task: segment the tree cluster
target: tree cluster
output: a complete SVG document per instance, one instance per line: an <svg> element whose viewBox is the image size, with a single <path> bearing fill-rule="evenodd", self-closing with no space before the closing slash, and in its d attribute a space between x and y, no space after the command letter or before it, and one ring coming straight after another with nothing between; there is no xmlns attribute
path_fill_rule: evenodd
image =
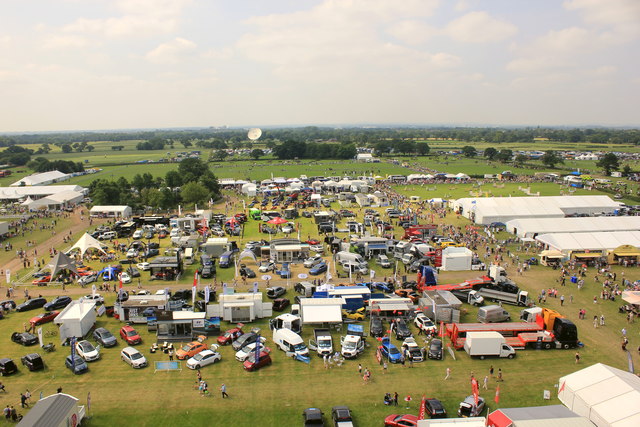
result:
<svg viewBox="0 0 640 427"><path fill-rule="evenodd" d="M288 140L283 143L273 148L273 153L277 158L282 160L291 159L302 159L306 158L319 159L349 159L354 158L357 153L356 148L354 144L342 144L320 143L307 142L296 140Z"/></svg>
<svg viewBox="0 0 640 427"><path fill-rule="evenodd" d="M25 165L29 162L34 151L30 149L25 148L15 145L13 145L0 152L0 163L4 164L8 164L17 166L21 166Z"/></svg>
<svg viewBox="0 0 640 427"><path fill-rule="evenodd" d="M170 143L166 139L155 137L149 140L140 142L136 146L136 150L160 150L165 149L163 148Z"/></svg>
<svg viewBox="0 0 640 427"><path fill-rule="evenodd" d="M28 162L27 166L32 169L36 172L44 172L56 170L67 174L76 172L80 172L84 171L84 167L81 162L77 162L62 160L58 160L50 161L47 159L42 157L38 157Z"/></svg>

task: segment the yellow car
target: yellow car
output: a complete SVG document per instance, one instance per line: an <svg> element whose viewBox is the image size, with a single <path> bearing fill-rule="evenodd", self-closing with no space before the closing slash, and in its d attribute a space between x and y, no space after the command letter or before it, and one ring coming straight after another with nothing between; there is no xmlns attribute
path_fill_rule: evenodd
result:
<svg viewBox="0 0 640 427"><path fill-rule="evenodd" d="M361 308L356 310L352 310L342 309L342 314L343 318L359 321L361 321L365 319L366 315L365 308L363 307Z"/></svg>

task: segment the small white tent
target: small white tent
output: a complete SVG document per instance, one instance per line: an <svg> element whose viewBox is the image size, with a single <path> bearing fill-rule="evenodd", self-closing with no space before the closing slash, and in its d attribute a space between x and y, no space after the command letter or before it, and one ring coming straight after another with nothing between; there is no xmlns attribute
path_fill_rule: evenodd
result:
<svg viewBox="0 0 640 427"><path fill-rule="evenodd" d="M72 246L72 250L78 248L82 256L88 249L93 248L97 249L102 252L107 253L102 249L103 245L99 241L87 233L86 233Z"/></svg>
<svg viewBox="0 0 640 427"><path fill-rule="evenodd" d="M473 252L465 247L447 247L442 252L442 264L441 269L445 271L455 271L472 270L472 264Z"/></svg>
<svg viewBox="0 0 640 427"><path fill-rule="evenodd" d="M563 377L559 379L559 389L558 397L565 406L577 414L586 417L598 427L611 426L617 427L636 426L640 425L640 379L634 374L599 363Z"/></svg>

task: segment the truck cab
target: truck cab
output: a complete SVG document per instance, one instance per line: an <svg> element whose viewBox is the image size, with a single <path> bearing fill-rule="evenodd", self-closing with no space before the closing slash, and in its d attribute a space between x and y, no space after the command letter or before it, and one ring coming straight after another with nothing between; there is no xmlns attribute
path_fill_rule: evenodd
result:
<svg viewBox="0 0 640 427"><path fill-rule="evenodd" d="M333 347L332 338L329 329L314 329L314 339L309 340L308 348L313 351L317 352L318 356L322 357L326 355L333 355Z"/></svg>
<svg viewBox="0 0 640 427"><path fill-rule="evenodd" d="M358 357L364 350L365 346L364 333L364 329L362 325L349 324L347 327L347 334L341 337L341 347L342 345L341 354L347 359L353 359Z"/></svg>
<svg viewBox="0 0 640 427"><path fill-rule="evenodd" d="M273 330L280 329L284 328L292 330L293 332L300 333L302 330L302 322L300 316L295 315L287 313L278 316L270 320L270 328Z"/></svg>

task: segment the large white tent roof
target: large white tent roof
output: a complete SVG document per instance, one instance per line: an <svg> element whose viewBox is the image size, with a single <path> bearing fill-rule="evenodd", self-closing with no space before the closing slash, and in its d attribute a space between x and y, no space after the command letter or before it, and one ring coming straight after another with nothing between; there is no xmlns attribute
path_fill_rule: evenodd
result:
<svg viewBox="0 0 640 427"><path fill-rule="evenodd" d="M104 253L106 252L102 249L103 245L96 239L87 233L85 233L72 247L71 249L79 248L82 255L90 248L95 248L99 250Z"/></svg>
<svg viewBox="0 0 640 427"><path fill-rule="evenodd" d="M543 234L536 237L536 240L547 245L551 248L564 252L570 251L591 250L595 251L602 250L611 250L623 245L640 246L640 231L621 231L617 232L598 232L576 233L559 233Z"/></svg>
<svg viewBox="0 0 640 427"><path fill-rule="evenodd" d="M571 410L579 415L586 417L597 426L631 427L640 425L640 378L633 374L599 363L560 378L558 399Z"/></svg>
<svg viewBox="0 0 640 427"><path fill-rule="evenodd" d="M536 234L555 233L564 232L569 233L573 232L618 231L636 231L640 230L640 216L604 216L600 217L580 217L558 218L530 218L516 219L506 222L507 231L514 233L521 237L530 237Z"/></svg>

